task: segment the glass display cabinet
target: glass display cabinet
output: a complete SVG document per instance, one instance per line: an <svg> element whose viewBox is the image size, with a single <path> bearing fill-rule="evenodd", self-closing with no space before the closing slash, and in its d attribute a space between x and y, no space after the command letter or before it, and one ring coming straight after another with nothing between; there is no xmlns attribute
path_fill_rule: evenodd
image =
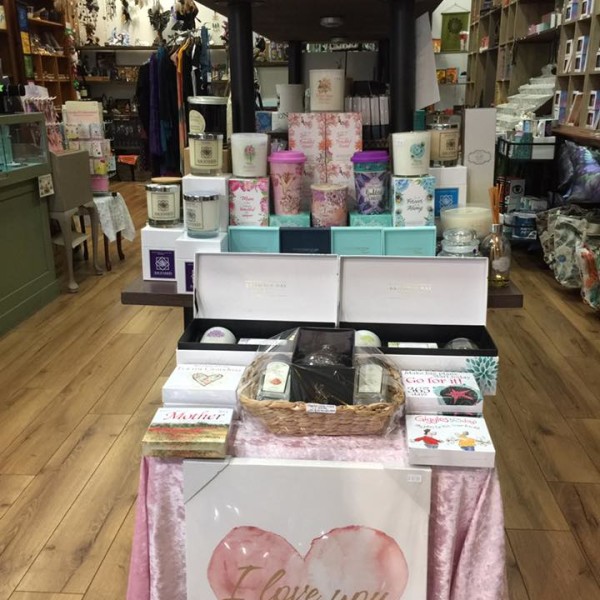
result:
<svg viewBox="0 0 600 600"><path fill-rule="evenodd" d="M0 186L7 185L32 178L50 172L47 145L46 129L44 116L40 113L19 113L0 116Z"/></svg>

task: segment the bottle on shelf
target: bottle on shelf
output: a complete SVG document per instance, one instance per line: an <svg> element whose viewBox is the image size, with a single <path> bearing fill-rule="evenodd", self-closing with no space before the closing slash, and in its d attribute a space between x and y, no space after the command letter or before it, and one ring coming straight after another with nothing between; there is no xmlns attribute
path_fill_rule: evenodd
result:
<svg viewBox="0 0 600 600"><path fill-rule="evenodd" d="M502 234L502 225L494 223L490 234L481 242L481 254L489 259L488 268L488 281L491 286L498 287L504 287L508 285L510 277L511 253L511 248L509 240Z"/></svg>

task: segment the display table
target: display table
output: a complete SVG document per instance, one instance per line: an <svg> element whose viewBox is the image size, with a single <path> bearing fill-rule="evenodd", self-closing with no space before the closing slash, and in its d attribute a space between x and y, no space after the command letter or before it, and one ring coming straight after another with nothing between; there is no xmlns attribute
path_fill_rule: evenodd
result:
<svg viewBox="0 0 600 600"><path fill-rule="evenodd" d="M135 228L123 196L119 193L109 193L105 194L94 194L94 202L97 209L100 222L104 235L104 245L105 261L107 270L111 270L111 264L109 250L108 246L109 242L117 241L117 246L119 258L123 261L124 257L121 246L121 237L131 241L135 238Z"/></svg>
<svg viewBox="0 0 600 600"><path fill-rule="evenodd" d="M121 293L121 303L128 305L143 305L181 307L184 309L184 326L187 326L193 317L193 294L178 294L176 282L166 281L146 281L138 277L130 283ZM523 308L523 294L514 283L510 282L508 286L503 288L490 288L488 296L488 308Z"/></svg>
<svg viewBox="0 0 600 600"><path fill-rule="evenodd" d="M508 597L505 574L504 525L502 501L496 471L492 469L433 468L429 537L428 600L500 600ZM186 600L185 539L182 460L146 457L142 460L127 600ZM237 457L319 460L336 460L406 465L406 445L403 427L389 437L324 437L302 438L270 435L244 422L234 436L232 452Z"/></svg>

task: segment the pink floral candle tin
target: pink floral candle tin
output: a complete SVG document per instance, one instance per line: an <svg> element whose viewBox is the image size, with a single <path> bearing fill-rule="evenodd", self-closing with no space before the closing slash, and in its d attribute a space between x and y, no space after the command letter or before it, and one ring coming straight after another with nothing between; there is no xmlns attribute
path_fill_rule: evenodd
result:
<svg viewBox="0 0 600 600"><path fill-rule="evenodd" d="M306 161L306 157L303 152L289 151L275 152L269 156L270 172L273 189L273 193L274 211L276 215L289 215L300 213L303 174L304 172L303 166Z"/></svg>
<svg viewBox="0 0 600 600"><path fill-rule="evenodd" d="M269 210L269 180L266 176L259 178L233 178L229 179L229 201L230 225L264 226L268 226Z"/></svg>
<svg viewBox="0 0 600 600"><path fill-rule="evenodd" d="M312 223L314 227L346 226L348 217L347 196L347 186L336 184L311 184L312 200L311 205Z"/></svg>

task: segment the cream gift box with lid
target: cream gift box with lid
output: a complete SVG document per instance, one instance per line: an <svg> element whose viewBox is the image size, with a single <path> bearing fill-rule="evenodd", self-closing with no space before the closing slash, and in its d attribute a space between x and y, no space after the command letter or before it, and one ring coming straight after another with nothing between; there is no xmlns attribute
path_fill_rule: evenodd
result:
<svg viewBox="0 0 600 600"><path fill-rule="evenodd" d="M233 345L200 343L203 333L211 327L220 326L230 329L237 338L269 338L299 326L335 327L338 303L338 257L331 255L302 255L237 253L221 254L197 254L195 258L194 283L194 318L178 342L177 363L206 362L224 364L249 364L255 355L257 345L239 344Z"/></svg>

